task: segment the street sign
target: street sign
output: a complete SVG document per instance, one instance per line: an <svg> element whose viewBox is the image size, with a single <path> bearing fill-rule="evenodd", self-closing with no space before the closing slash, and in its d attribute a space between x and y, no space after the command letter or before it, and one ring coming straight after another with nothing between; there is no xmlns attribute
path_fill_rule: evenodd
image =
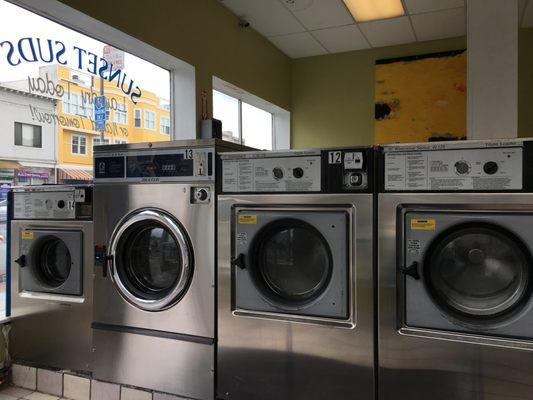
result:
<svg viewBox="0 0 533 400"><path fill-rule="evenodd" d="M124 69L124 52L111 46L105 45L103 51L103 58L107 60L110 64L113 64L115 70L116 69Z"/></svg>
<svg viewBox="0 0 533 400"><path fill-rule="evenodd" d="M94 111L95 129L97 130L104 131L107 117L106 96L99 96L94 98Z"/></svg>

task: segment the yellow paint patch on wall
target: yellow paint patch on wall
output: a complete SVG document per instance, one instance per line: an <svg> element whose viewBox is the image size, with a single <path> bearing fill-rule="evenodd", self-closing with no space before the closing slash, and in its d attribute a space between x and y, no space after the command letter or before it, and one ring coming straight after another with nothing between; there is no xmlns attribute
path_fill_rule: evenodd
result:
<svg viewBox="0 0 533 400"><path fill-rule="evenodd" d="M447 136L462 137L466 136L466 88L467 60L466 51L459 54L441 57L431 57L410 61L400 61L388 63L377 64L375 74L375 93L376 109L375 132L375 144L382 144L400 142L426 142L430 137Z"/></svg>

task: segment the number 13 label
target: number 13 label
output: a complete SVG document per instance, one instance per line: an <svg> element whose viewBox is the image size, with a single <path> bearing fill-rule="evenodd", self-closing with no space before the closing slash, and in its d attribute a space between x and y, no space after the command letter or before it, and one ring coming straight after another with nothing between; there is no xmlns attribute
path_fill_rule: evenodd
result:
<svg viewBox="0 0 533 400"><path fill-rule="evenodd" d="M331 151L330 150L328 160L329 158L329 164L341 164L342 162L342 152L340 151Z"/></svg>

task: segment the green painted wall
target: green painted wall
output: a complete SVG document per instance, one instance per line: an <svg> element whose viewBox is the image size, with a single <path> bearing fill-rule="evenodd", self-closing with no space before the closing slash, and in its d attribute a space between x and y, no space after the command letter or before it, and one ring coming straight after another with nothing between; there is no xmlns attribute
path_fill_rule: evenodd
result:
<svg viewBox="0 0 533 400"><path fill-rule="evenodd" d="M533 28L520 29L519 40L519 75L518 98L518 131L520 137L533 137Z"/></svg>
<svg viewBox="0 0 533 400"><path fill-rule="evenodd" d="M466 37L451 39L328 55L292 60L292 114L291 135L292 147L297 148L374 144L374 72L375 60L461 49L466 48Z"/></svg>
<svg viewBox="0 0 533 400"><path fill-rule="evenodd" d="M195 66L196 70L197 100L197 115L200 120L200 92L205 89L211 97L212 75L216 76L283 108L290 109L290 59L254 30L250 28L243 29L239 27L237 17L216 0L160 0L149 2L142 0L94 0L60 0L64 3Z"/></svg>

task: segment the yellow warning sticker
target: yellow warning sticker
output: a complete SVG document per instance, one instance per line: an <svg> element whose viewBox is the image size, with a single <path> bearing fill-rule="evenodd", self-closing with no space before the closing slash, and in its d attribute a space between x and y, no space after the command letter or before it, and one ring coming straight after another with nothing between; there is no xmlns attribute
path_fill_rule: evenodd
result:
<svg viewBox="0 0 533 400"><path fill-rule="evenodd" d="M257 216L255 215L239 215L238 220L239 224L257 224Z"/></svg>
<svg viewBox="0 0 533 400"><path fill-rule="evenodd" d="M411 229L414 230L421 230L432 231L436 229L436 220L434 219L411 219Z"/></svg>
<svg viewBox="0 0 533 400"><path fill-rule="evenodd" d="M34 236L33 232L29 232L25 231L21 233L21 238L23 239L27 239L31 240L35 237Z"/></svg>

